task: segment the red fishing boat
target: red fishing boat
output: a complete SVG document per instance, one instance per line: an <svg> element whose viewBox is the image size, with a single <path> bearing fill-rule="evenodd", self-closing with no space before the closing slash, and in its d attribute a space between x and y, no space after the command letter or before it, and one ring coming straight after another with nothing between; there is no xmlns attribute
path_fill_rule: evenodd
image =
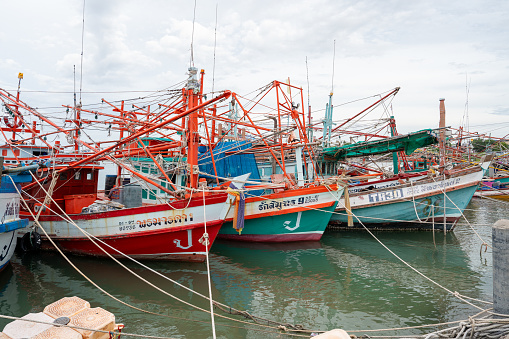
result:
<svg viewBox="0 0 509 339"><path fill-rule="evenodd" d="M180 119L196 120L200 110L230 95L228 91L208 101L203 100L195 69L191 69L187 84L182 93L186 100L174 116L157 119L157 123L145 123L129 129L121 127L120 140L107 147L88 144L80 138L81 127L84 122L80 105L73 107L75 126L67 129L58 125L36 110L19 100L19 93L15 96L0 89L0 98L5 109L10 115L1 129L6 144L0 147L11 164L37 162L42 165L33 182L24 186L22 195L24 202L21 213L43 229L43 248L52 248L54 244L63 250L72 253L98 256L111 255L119 257L124 255L142 259L159 259L193 261L203 261L228 213L230 206L227 193L208 190L205 186L198 188L198 176L196 172L198 143L197 124L190 123L187 128L186 149L180 145L179 152L185 152L189 168L187 186L178 192L170 180L163 186L148 175L138 172L118 159L126 158L125 145L130 143L129 155L138 153L153 158L158 155L145 147L131 147L143 137L158 131ZM128 172L139 181L128 186L118 177L116 188L108 195L98 190L99 170L103 169L100 162L107 160L115 163L121 169ZM62 134L72 142L68 153L60 144L51 145L46 140L47 135L40 132L37 119L53 128L53 132ZM168 197L158 203L148 204L142 202L140 182L158 187L167 193ZM14 134L24 132L32 134L26 139L7 138L5 132Z"/></svg>

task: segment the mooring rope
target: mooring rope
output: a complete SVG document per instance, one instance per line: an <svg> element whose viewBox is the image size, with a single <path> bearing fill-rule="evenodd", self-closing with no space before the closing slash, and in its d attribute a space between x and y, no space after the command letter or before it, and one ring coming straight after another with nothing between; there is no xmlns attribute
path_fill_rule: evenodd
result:
<svg viewBox="0 0 509 339"><path fill-rule="evenodd" d="M406 266L427 280L461 300L467 304L473 307L484 311L484 309L478 306L471 303L463 298L462 295L457 292L453 292L432 279L428 277L419 271L404 260L396 254L390 249L372 233L370 229L366 227L358 217L350 210L352 214L367 232L379 243L388 251ZM303 208L311 210L321 211L325 213L329 213L334 214L337 212L333 211L327 211L322 209L303 206L301 207ZM269 198L259 197L263 199L267 199ZM342 208L346 208L343 205Z"/></svg>
<svg viewBox="0 0 509 339"><path fill-rule="evenodd" d="M401 261L407 266L426 279L433 283L452 294L456 297L468 304L476 308L481 309L483 309L462 299L461 295L457 292L453 292L447 289L430 278L427 277L411 266L395 254L379 240L375 237L359 219L352 213L363 227L374 237L377 241L397 258ZM239 312L235 314L241 314L247 318L250 318L256 322L255 318L258 318L259 320L263 319L264 320L268 322L266 323L280 324L278 329L282 329L287 330L290 328L291 331L292 326L285 326L289 324L282 324L265 319L251 316L248 312L242 311L236 311ZM312 331L309 331L305 330L301 327L300 329L299 326L294 326L292 331L299 332L306 332L308 333ZM320 209L305 207L305 208L313 210L320 210L322 209ZM332 212L321 210L324 212L329 213L334 213L336 212ZM135 307L132 307L144 312L146 311L140 309L139 309ZM251 325L253 325L254 324L250 323L243 322L243 323ZM236 321L235 319L229 318L225 318L232 320ZM82 232L87 233L89 233L83 230L82 231ZM116 300L122 303L124 303L122 301L118 300ZM43 228L39 225L41 224L37 225L42 229ZM49 237L47 238L51 241L52 241ZM231 312L229 313L234 314L236 313ZM70 216L67 216L69 219L70 220ZM393 329L386 329L389 330L395 330ZM151 312L147 311L149 313L154 313L152 312ZM360 332L362 331L354 331L356 332ZM435 325L429 325L432 326L437 326ZM24 200L22 201L26 204ZM218 306L217 303L216 306ZM205 312L207 312L206 309ZM55 247L58 249L56 246ZM474 298L469 298L472 299ZM476 300L478 299L473 299ZM243 321L238 321L241 322ZM317 331L320 332L322 331ZM291 334L286 334L289 335Z"/></svg>
<svg viewBox="0 0 509 339"><path fill-rule="evenodd" d="M154 270L140 263L134 259L100 240L77 225L50 196L50 198L63 213L64 217L56 212L55 214L64 220L70 223L83 233L95 245L114 261L130 273L136 277L162 293L182 303L205 313L211 313L211 312L187 302L163 290L157 286L151 283L131 270L94 241L98 241L125 257L137 263L164 278L206 299L211 299L187 287L178 283ZM300 330L303 327L298 325L284 324L259 317L251 315L246 311L240 311L217 302L213 301L215 306L228 313L234 315L238 314L254 321L255 324L217 314L216 315L221 318L248 325L254 325L268 328L277 329L277 326L283 325L290 329ZM100 287L74 265L70 260L60 249L54 242L37 220L35 220L36 223L48 239L57 250L69 263L74 269L93 285L108 296L124 305L145 313L183 320L188 320L145 310L129 304L115 297ZM34 216L18 190L18 192L27 210ZM41 189L48 193L45 189L41 185ZM227 325L221 324L221 326L230 327ZM260 330L258 329L250 328L250 330ZM269 324L264 326L262 322ZM230 312L224 310L229 308ZM279 332L270 332L273 333L281 333Z"/></svg>
<svg viewBox="0 0 509 339"><path fill-rule="evenodd" d="M442 189L444 195L456 208L460 213L463 218L466 222L467 224L482 242L481 246L487 246L491 248L493 247L487 243L479 234L473 227L465 216L463 212L454 202L446 193L445 189L445 185ZM446 218L446 213L444 208L444 221ZM432 176L432 180L436 182L434 178ZM445 205L445 198L444 200L444 207Z"/></svg>

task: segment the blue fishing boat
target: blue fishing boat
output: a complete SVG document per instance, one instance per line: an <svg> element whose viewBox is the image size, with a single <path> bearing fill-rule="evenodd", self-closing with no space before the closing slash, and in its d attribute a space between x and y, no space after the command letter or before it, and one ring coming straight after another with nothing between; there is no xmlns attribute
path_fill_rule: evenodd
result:
<svg viewBox="0 0 509 339"><path fill-rule="evenodd" d="M17 239L17 230L28 226L28 219L23 219L19 217L20 205L20 198L16 186L20 187L20 183L29 182L33 179L27 171L37 169L38 165L25 166L10 168L3 168L3 158L0 158L1 179L0 192L0 213L1 217L0 224L0 271L4 269L9 262L15 250Z"/></svg>

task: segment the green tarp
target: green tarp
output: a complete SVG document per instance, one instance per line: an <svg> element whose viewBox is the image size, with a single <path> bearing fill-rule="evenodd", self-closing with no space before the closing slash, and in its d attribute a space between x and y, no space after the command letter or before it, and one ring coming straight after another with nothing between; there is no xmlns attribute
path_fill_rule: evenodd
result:
<svg viewBox="0 0 509 339"><path fill-rule="evenodd" d="M333 157L337 160L348 158L394 152L403 151L408 155L410 154L419 148L438 143L438 138L435 132L431 128L413 133L405 135L387 138L388 139L364 142L360 142L353 144L335 147L331 147L325 148L322 152L323 156Z"/></svg>

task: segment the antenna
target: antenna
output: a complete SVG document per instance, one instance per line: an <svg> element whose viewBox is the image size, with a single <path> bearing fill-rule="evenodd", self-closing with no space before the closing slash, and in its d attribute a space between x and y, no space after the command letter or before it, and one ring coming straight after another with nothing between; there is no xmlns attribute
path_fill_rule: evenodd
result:
<svg viewBox="0 0 509 339"><path fill-rule="evenodd" d="M83 0L83 9L82 28L81 55L80 75L80 107L82 102L81 100L82 88L82 79L83 71L82 73L83 67L83 60L84 40L84 34L85 14L85 1L87 0Z"/></svg>
<svg viewBox="0 0 509 339"><path fill-rule="evenodd" d="M73 81L74 87L73 89L74 95L73 94L74 100L74 107L76 107L76 68L74 64L73 67L73 77L74 77ZM81 102L81 97L80 100Z"/></svg>
<svg viewBox="0 0 509 339"><path fill-rule="evenodd" d="M212 82L212 96L214 92L215 69L216 53L216 49L217 31L217 22L218 14L217 16L218 10L218 3L216 3L216 15L215 30L214 49L213 67Z"/></svg>
<svg viewBox="0 0 509 339"><path fill-rule="evenodd" d="M468 79L468 73L466 73L466 84L465 82L466 90L466 97L465 108L464 119L465 126L467 131L469 131L469 114L468 107L470 82Z"/></svg>
<svg viewBox="0 0 509 339"><path fill-rule="evenodd" d="M310 92L309 79L309 75L308 66L307 55L306 58L306 69L307 77L308 93L308 107L310 107Z"/></svg>
<svg viewBox="0 0 509 339"><path fill-rule="evenodd" d="M332 101L334 86L334 82L335 50L335 44L336 40L334 39L333 57L332 78L331 91L329 97L329 101L326 105L326 109L325 116L323 120L323 142L322 146L325 147L329 146L331 137L332 129L332 124L333 106Z"/></svg>
<svg viewBox="0 0 509 339"><path fill-rule="evenodd" d="M194 2L193 20L192 31L191 49L190 67L194 67L194 57L193 52L194 34L195 21L196 7L196 0Z"/></svg>
<svg viewBox="0 0 509 339"><path fill-rule="evenodd" d="M306 57L306 71L307 75L308 95L308 140L311 141L312 141L313 137L313 130L311 125L312 121L311 114L310 95L309 75L308 66L307 55Z"/></svg>
<svg viewBox="0 0 509 339"><path fill-rule="evenodd" d="M333 57L332 77L331 94L332 94L334 90L334 82L335 62L335 44L336 40L334 38Z"/></svg>

